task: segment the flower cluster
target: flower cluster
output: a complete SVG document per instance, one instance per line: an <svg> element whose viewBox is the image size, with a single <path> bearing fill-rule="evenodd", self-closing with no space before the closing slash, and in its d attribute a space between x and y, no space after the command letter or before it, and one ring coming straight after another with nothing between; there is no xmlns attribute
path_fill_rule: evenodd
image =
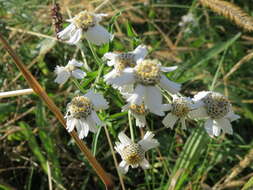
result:
<svg viewBox="0 0 253 190"><path fill-rule="evenodd" d="M210 136L220 136L221 130L225 133L232 134L233 130L230 122L240 118L232 110L231 104L227 98L219 93L208 91L203 91L198 93L192 98L183 96L179 93L182 85L172 81L165 74L176 70L178 66L165 67L157 59L145 59L148 54L148 48L144 45L140 45L132 51L121 53L108 52L103 55L102 60L106 61L108 66L113 67L111 71L104 76L105 83L118 90L126 101L126 105L122 107L122 111L128 111L136 120L136 126L143 128L148 125L146 117L149 114L154 114L158 116L165 116L162 121L164 126L173 129L177 122L181 124L182 129L186 129L186 120L190 119L207 118L204 127ZM87 93L81 96L74 97L71 102L67 105L67 113L65 117L67 121L67 128L68 132L77 131L80 139L82 139L88 135L89 131L96 133L99 127L104 125L98 116L96 111L109 108L109 104L101 94L93 92L95 91L90 89ZM101 45L110 41L114 37L106 29L98 24L106 14L96 14L85 11L83 11L71 19L67 21L71 24L58 34L60 38L70 44L77 44L84 37L93 44L97 45ZM159 145L152 132L147 131L142 140L136 143L131 140L122 132L118 135L120 142L116 142L115 150L120 154L122 160L119 166L121 172L126 173L131 165L132 169L141 166L144 170L150 167L149 163L145 157L145 152ZM82 69L83 63L77 61L73 58L65 67L57 66L55 72L57 75L55 82L61 84L65 83L71 76L77 79L82 79L87 75ZM163 96L166 96L168 101L165 102ZM164 112L169 112L166 116ZM168 99L167 95L172 97Z"/></svg>

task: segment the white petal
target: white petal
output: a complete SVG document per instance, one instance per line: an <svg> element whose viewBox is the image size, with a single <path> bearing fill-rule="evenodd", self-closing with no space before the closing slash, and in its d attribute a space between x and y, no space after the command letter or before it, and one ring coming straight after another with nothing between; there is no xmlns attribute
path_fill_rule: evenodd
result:
<svg viewBox="0 0 253 190"><path fill-rule="evenodd" d="M124 144L124 146L128 145L132 143L131 139L126 136L124 132L120 132L118 136L119 139L122 144Z"/></svg>
<svg viewBox="0 0 253 190"><path fill-rule="evenodd" d="M162 67L159 69L163 72L171 72L177 69L179 67L175 66L171 66L173 67Z"/></svg>
<svg viewBox="0 0 253 190"><path fill-rule="evenodd" d="M139 46L135 48L136 49L132 52L134 55L135 62L136 61L140 59L144 59L145 57L148 53L147 47L144 45L139 45Z"/></svg>
<svg viewBox="0 0 253 190"><path fill-rule="evenodd" d="M213 127L213 120L211 119L209 119L205 122L204 127L206 131L210 136L214 136Z"/></svg>
<svg viewBox="0 0 253 190"><path fill-rule="evenodd" d="M66 128L68 132L74 131L73 130L74 128L76 123L76 119L74 118L67 118L67 124L66 122L67 127L68 128Z"/></svg>
<svg viewBox="0 0 253 190"><path fill-rule="evenodd" d="M82 30L80 29L78 29L73 32L72 33L70 36L70 38L67 42L67 43L72 44L77 44L81 38L82 36Z"/></svg>
<svg viewBox="0 0 253 190"><path fill-rule="evenodd" d="M162 109L162 96L160 90L155 86L146 86L146 92L144 98L144 102L147 107L151 113L153 113L160 116L164 116L165 115Z"/></svg>
<svg viewBox="0 0 253 190"><path fill-rule="evenodd" d="M84 64L83 63L78 61L74 59L71 59L68 63L68 65L71 65L76 67L80 67Z"/></svg>
<svg viewBox="0 0 253 190"><path fill-rule="evenodd" d="M160 82L160 86L168 91L173 94L177 93L179 92L181 88L181 84L176 83L169 80L169 78L168 80L166 76L162 75L161 74Z"/></svg>
<svg viewBox="0 0 253 190"><path fill-rule="evenodd" d="M233 134L233 131L232 126L229 120L224 118L220 119L216 119L215 121L216 121L218 126L226 133L231 134Z"/></svg>
<svg viewBox="0 0 253 190"><path fill-rule="evenodd" d="M163 126L170 127L172 130L174 126L178 119L178 117L171 113L167 114L167 116L163 119L162 123L165 125Z"/></svg>
<svg viewBox="0 0 253 190"><path fill-rule="evenodd" d="M141 161L140 165L142 168L143 169L149 169L150 167L150 165L148 161L146 161L148 160L144 158L142 162Z"/></svg>
<svg viewBox="0 0 253 190"><path fill-rule="evenodd" d="M152 132L148 131L147 130L146 134L145 134L143 139L138 142L138 144L140 144L144 151L148 151L148 150L156 147L159 146L159 142L157 140L153 138L154 136L154 134Z"/></svg>
<svg viewBox="0 0 253 190"><path fill-rule="evenodd" d="M62 70L62 71L58 73L56 79L53 81L59 84L63 84L64 83L68 80L71 75L68 71L64 70Z"/></svg>
<svg viewBox="0 0 253 190"><path fill-rule="evenodd" d="M89 130L89 126L84 124L83 124L81 120L77 119L76 122L76 128L78 133L78 137L81 139L82 139L87 136Z"/></svg>
<svg viewBox="0 0 253 190"><path fill-rule="evenodd" d="M79 79L83 79L86 75L87 74L83 71L79 69L77 69L73 71L72 70L72 74L75 78Z"/></svg>
<svg viewBox="0 0 253 190"><path fill-rule="evenodd" d="M125 147L126 146L119 142L114 143L117 145L113 147L115 148L114 149L121 155L122 155L122 152Z"/></svg>
<svg viewBox="0 0 253 190"><path fill-rule="evenodd" d="M133 114L136 120L136 126L141 127L139 128L145 127L147 122L146 121L146 120L145 116L141 115Z"/></svg>
<svg viewBox="0 0 253 190"><path fill-rule="evenodd" d="M120 173L126 174L128 172L129 166L124 160L122 161L121 161L119 165L119 169Z"/></svg>
<svg viewBox="0 0 253 190"><path fill-rule="evenodd" d="M93 14L97 24L98 23L103 19L103 17L108 16L108 14L101 13L99 14Z"/></svg>
<svg viewBox="0 0 253 190"><path fill-rule="evenodd" d="M101 94L95 93L91 90L87 92L84 96L88 98L92 103L94 107L95 110L106 109L109 107L108 104L108 103L105 99Z"/></svg>
<svg viewBox="0 0 253 190"><path fill-rule="evenodd" d="M146 93L146 87L142 85L138 84L137 84L136 88L135 88L133 93L132 93L127 100L129 102L132 104L134 104L141 105L143 101L143 99Z"/></svg>
<svg viewBox="0 0 253 190"><path fill-rule="evenodd" d="M71 23L70 25L65 28L65 29L58 33L57 34L58 37L63 40L66 39L68 39L69 38L71 33L72 33L73 29L74 31L75 29L76 28L74 24Z"/></svg>
<svg viewBox="0 0 253 190"><path fill-rule="evenodd" d="M81 119L79 120L82 125L81 124L82 128L83 136L86 137L87 137L88 133L90 129L90 127L87 122L88 121L83 120L85 119Z"/></svg>
<svg viewBox="0 0 253 190"><path fill-rule="evenodd" d="M161 109L164 111L170 111L172 109L172 105L170 104L162 104L161 108L162 107Z"/></svg>
<svg viewBox="0 0 253 190"><path fill-rule="evenodd" d="M90 41L92 43L96 45L101 45L107 43L111 41L113 37L113 35L108 32L105 28L99 25L95 25L94 27L90 27L85 33L85 35L86 39Z"/></svg>
<svg viewBox="0 0 253 190"><path fill-rule="evenodd" d="M205 107L203 106L201 107L200 107L194 110L190 111L188 115L192 118L203 118L208 117L207 111Z"/></svg>
<svg viewBox="0 0 253 190"><path fill-rule="evenodd" d="M207 95L212 92L210 91L203 91L199 92L195 95L194 96L193 100L196 101L198 101L202 99Z"/></svg>
<svg viewBox="0 0 253 190"><path fill-rule="evenodd" d="M219 136L221 132L221 128L219 127L217 122L214 120L213 123L213 132L214 136Z"/></svg>
<svg viewBox="0 0 253 190"><path fill-rule="evenodd" d="M103 125L103 123L100 119L95 111L93 111L92 110L91 117L93 120L94 122L95 120L96 125L101 126Z"/></svg>
<svg viewBox="0 0 253 190"><path fill-rule="evenodd" d="M106 53L105 53L102 58L104 60L108 59L111 60L115 59L115 56L116 58L118 54L110 52Z"/></svg>
<svg viewBox="0 0 253 190"><path fill-rule="evenodd" d="M107 84L111 84L117 87L122 87L124 85L129 85L134 83L135 81L134 73L133 68L127 68L120 74L122 75L113 76L113 73L110 74L110 78L109 76L106 76L104 77ZM115 70L114 73L116 72Z"/></svg>
<svg viewBox="0 0 253 190"><path fill-rule="evenodd" d="M91 132L95 133L97 132L97 128L96 123L91 117L91 115L89 115L86 119L86 123L89 127L90 131L93 131Z"/></svg>
<svg viewBox="0 0 253 190"><path fill-rule="evenodd" d="M240 116L236 114L232 111L231 111L224 117L230 120L231 122L236 120L240 118Z"/></svg>
<svg viewBox="0 0 253 190"><path fill-rule="evenodd" d="M180 120L182 127L182 129L186 130L186 125L185 118L181 118Z"/></svg>

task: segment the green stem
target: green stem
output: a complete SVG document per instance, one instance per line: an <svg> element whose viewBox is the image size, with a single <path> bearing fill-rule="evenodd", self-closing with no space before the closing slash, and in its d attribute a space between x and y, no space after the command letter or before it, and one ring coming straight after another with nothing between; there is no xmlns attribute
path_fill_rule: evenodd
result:
<svg viewBox="0 0 253 190"><path fill-rule="evenodd" d="M134 135L134 134L132 122L131 114L132 113L128 112L128 116L130 131L131 139L134 143L134 138L135 140Z"/></svg>
<svg viewBox="0 0 253 190"><path fill-rule="evenodd" d="M86 93L86 92L80 84L75 78L72 78L72 80L75 85L82 93Z"/></svg>

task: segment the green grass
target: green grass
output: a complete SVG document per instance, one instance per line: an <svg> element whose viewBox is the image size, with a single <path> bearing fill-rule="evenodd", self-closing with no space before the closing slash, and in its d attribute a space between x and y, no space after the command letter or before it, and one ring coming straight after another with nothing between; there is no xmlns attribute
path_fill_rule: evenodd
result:
<svg viewBox="0 0 253 190"><path fill-rule="evenodd" d="M103 82L103 75L112 70L101 59L104 53L111 51L131 51L138 45L142 43L147 45L149 49L148 57L158 59L166 66L178 65L178 69L174 72L167 75L171 80L184 84L181 93L191 97L199 91L212 89L227 95L233 104L235 112L240 115L241 119L232 123L235 134L212 139L205 133L202 121L191 121L187 122L188 129L184 131L178 126L174 130L164 129L161 122L162 118L151 114L147 118L150 130L154 131L160 144L159 148L151 151L146 154L152 167L144 172L141 168L131 169L123 178L126 189L149 190L178 190L191 189L195 190L210 189L221 182L217 189L223 189L225 184L221 180L228 176L252 148L253 104L253 71L252 60L245 61L225 82L224 78L238 61L252 52L252 46L253 42L252 33L247 33L224 18L199 5L196 1L178 1L174 0L156 1L116 1L112 4L108 3L101 11L110 15L102 24L115 34L115 38L111 43L100 47L90 45L84 39L80 47L76 47L49 39L40 35L55 36L51 23L50 13L51 1L33 0L0 0L0 31L5 37L25 64L43 86L59 108L65 114L67 104L75 95L80 94L77 85L83 93L92 87L105 96L110 103L110 109L100 113L100 117L107 125L113 144L117 141L117 134L124 129L130 137L129 120L127 112L121 112L121 107L126 104L119 92ZM104 189L104 186L70 136L44 104L35 94L1 99L0 100L0 190L19 189L29 190L36 189L49 189L48 175L50 171L53 189ZM121 189L119 179L104 129L101 128L97 134L90 133L84 141L107 172L112 175L116 188ZM0 45L0 91L7 91L27 88L28 85L5 50ZM75 54L77 60L86 60L88 67L82 68L89 74L81 81L70 80L61 87L52 81L55 79L54 69L56 65L65 65ZM232 190L253 189L253 168L251 162L228 183L237 185L226 188ZM63 1L59 3L65 3L72 15L93 5L94 7L100 4L88 1ZM190 32L185 32L178 25L182 16L192 12L196 21L186 26ZM251 0L232 1L241 7L253 16L253 5ZM136 128L134 124L132 132L136 141L140 139L140 134L146 131ZM21 29L34 32L38 35L20 32L14 29ZM174 45L173 50L163 35L169 38ZM69 16L63 7L63 15L66 20ZM118 161L122 159L116 154Z"/></svg>

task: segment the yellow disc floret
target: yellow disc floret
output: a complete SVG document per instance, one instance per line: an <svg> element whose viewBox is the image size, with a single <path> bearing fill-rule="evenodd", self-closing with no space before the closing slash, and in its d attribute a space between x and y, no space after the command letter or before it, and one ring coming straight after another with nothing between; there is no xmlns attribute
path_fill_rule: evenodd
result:
<svg viewBox="0 0 253 190"><path fill-rule="evenodd" d="M153 85L157 84L160 79L160 66L158 61L156 60L144 60L137 65L135 69L135 75L138 82L144 85Z"/></svg>
<svg viewBox="0 0 253 190"><path fill-rule="evenodd" d="M144 151L139 144L133 143L129 145L124 148L122 152L122 158L128 163L126 164L132 165L136 165L140 163L144 158L144 153L145 153Z"/></svg>
<svg viewBox="0 0 253 190"><path fill-rule="evenodd" d="M203 101L206 105L207 109L207 113L211 118L215 119L219 119L224 117L230 111L231 105L228 99L224 96L218 93L209 93L203 100Z"/></svg>
<svg viewBox="0 0 253 190"><path fill-rule="evenodd" d="M145 108L144 104L139 105L133 104L131 104L130 107L129 107L132 112L138 115L146 115L147 114L147 110Z"/></svg>
<svg viewBox="0 0 253 190"><path fill-rule="evenodd" d="M121 72L127 67L133 67L135 64L134 54L130 53L121 53L123 54L119 54L116 58L116 61L115 68L117 72Z"/></svg>
<svg viewBox="0 0 253 190"><path fill-rule="evenodd" d="M173 100L171 113L177 116L178 117L184 117L188 114L190 110L186 100L183 98L178 98L174 100Z"/></svg>
<svg viewBox="0 0 253 190"><path fill-rule="evenodd" d="M73 98L69 105L68 104L68 109L72 117L77 118L75 119L85 118L89 115L90 115L93 108L93 106L90 100L86 97L82 96L78 96L78 97Z"/></svg>
<svg viewBox="0 0 253 190"><path fill-rule="evenodd" d="M93 15L90 13L86 11L83 11L81 12L77 15L74 17L73 22L74 23L76 27L81 28L84 30L88 30L89 28L94 26L96 23L94 15Z"/></svg>

